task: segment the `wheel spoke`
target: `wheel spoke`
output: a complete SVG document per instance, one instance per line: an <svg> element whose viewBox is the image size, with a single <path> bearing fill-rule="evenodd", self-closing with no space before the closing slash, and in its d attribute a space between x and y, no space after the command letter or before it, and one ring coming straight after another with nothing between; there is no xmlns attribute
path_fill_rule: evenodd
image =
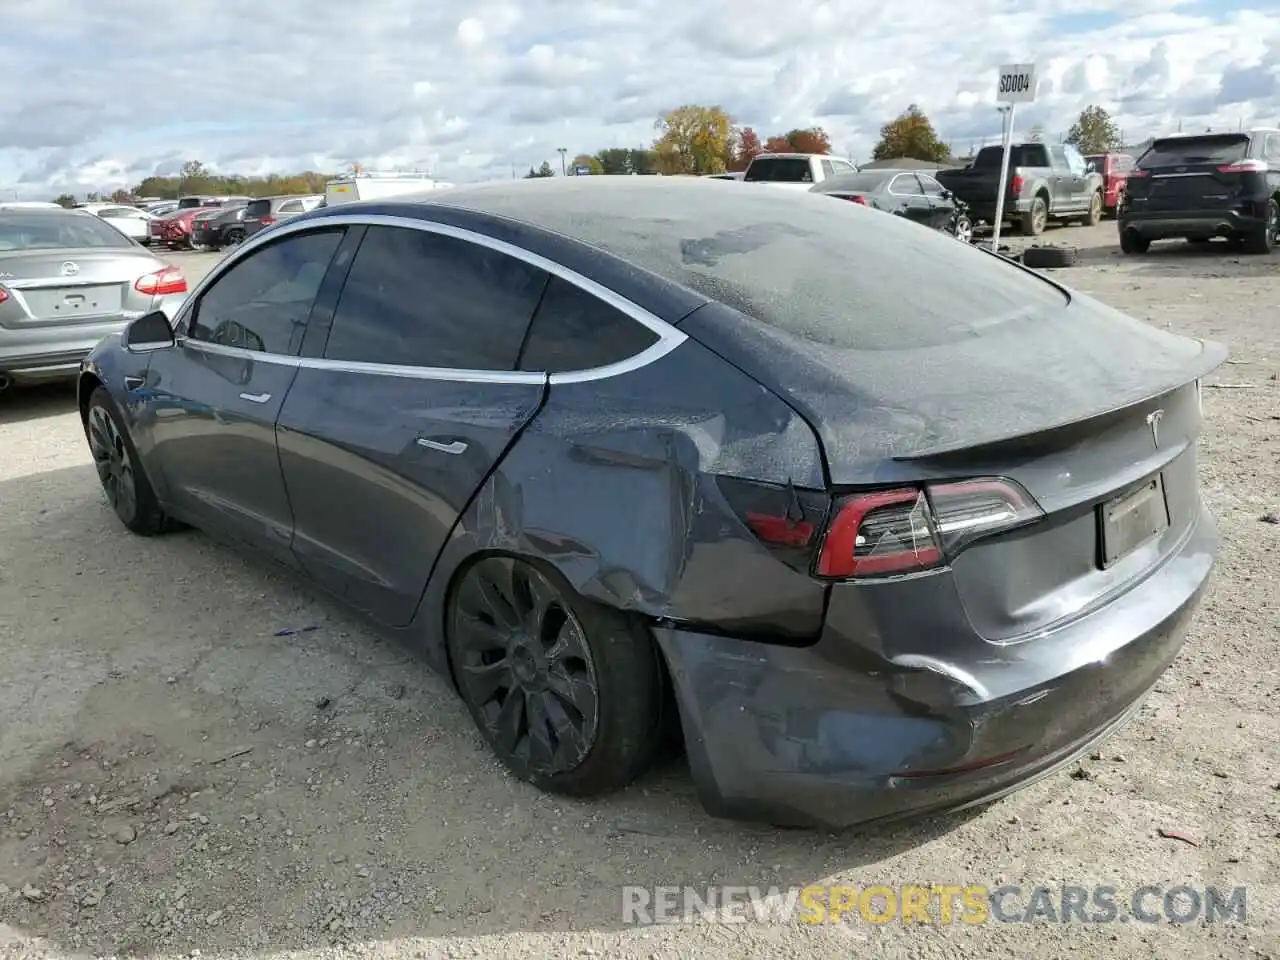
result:
<svg viewBox="0 0 1280 960"><path fill-rule="evenodd" d="M557 595L553 587L538 573L531 571L526 580L529 592L530 608L525 621L527 628L532 635L543 639L543 627L549 610L557 604Z"/></svg>
<svg viewBox="0 0 1280 960"><path fill-rule="evenodd" d="M588 750L588 745L584 739L581 725L572 718L561 703L554 698L548 698L545 704L547 716L558 743L558 753L562 755L568 754L572 760L580 760ZM590 720L586 724L590 729Z"/></svg>
<svg viewBox="0 0 1280 960"><path fill-rule="evenodd" d="M498 626L492 624L469 612L459 610L459 614L454 627L459 633L459 638L468 649L476 653L482 653L493 650L506 650L508 634Z"/></svg>
<svg viewBox="0 0 1280 960"><path fill-rule="evenodd" d="M494 722L495 740L500 749L513 754L522 736L525 718L525 698L522 690L513 687L508 692Z"/></svg>
<svg viewBox="0 0 1280 960"><path fill-rule="evenodd" d="M544 769L551 768L556 758L556 745L553 741L551 724L547 712L546 705L547 697L543 694L530 694L525 697L525 708L527 712L530 760L537 766Z"/></svg>
<svg viewBox="0 0 1280 960"><path fill-rule="evenodd" d="M553 668L561 664L567 659L576 658L588 661L589 657L586 650L585 641L575 621L567 619L562 625L553 643L547 648L546 655L548 662Z"/></svg>
<svg viewBox="0 0 1280 960"><path fill-rule="evenodd" d="M463 682L467 687L475 703L480 706L489 703L504 686L510 692L512 685L509 665L505 658L492 663L486 664L464 664L460 667L463 674Z"/></svg>
<svg viewBox="0 0 1280 960"><path fill-rule="evenodd" d="M593 684L583 675L570 672L558 664L552 668L548 675L548 685L552 692L571 707L584 718L594 717L597 707L597 695Z"/></svg>
<svg viewBox="0 0 1280 960"><path fill-rule="evenodd" d="M491 618L495 624L508 629L514 629L519 625L520 619L511 601L510 573L503 564L493 561L483 561L481 569L475 571L476 596L483 609Z"/></svg>
<svg viewBox="0 0 1280 960"><path fill-rule="evenodd" d="M135 500L135 482L131 466L123 462L116 474L116 480L118 493L117 508L128 507L131 511Z"/></svg>

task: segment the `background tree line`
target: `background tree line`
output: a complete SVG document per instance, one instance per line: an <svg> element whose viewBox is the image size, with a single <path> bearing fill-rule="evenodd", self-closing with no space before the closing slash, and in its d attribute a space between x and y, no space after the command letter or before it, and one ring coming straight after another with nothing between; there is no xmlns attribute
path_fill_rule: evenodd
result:
<svg viewBox="0 0 1280 960"><path fill-rule="evenodd" d="M822 127L798 128L762 138L752 126L739 126L722 107L685 104L666 112L655 122L657 136L648 148L611 148L576 155L567 169L583 167L595 175L704 175L745 170L752 159L762 152L828 154L833 150L829 136ZM109 195L90 194L84 199L126 202L136 197L176 198L193 194L264 196L288 194L323 194L326 183L338 174L311 171L260 177L215 174L198 161L187 161L177 176L148 176L131 190L118 190ZM914 104L883 125L871 158L878 160L905 158L938 162L956 162L950 145L941 139L927 115ZM1089 105L1061 140L1075 145L1085 155L1117 150L1122 144L1121 133L1107 111L1099 105ZM545 160L538 167L530 167L524 178L553 177L558 172ZM1029 132L1029 140L1043 140L1045 128L1037 123ZM66 193L54 201L70 207L76 199ZM360 164L350 164L346 173L360 173Z"/></svg>

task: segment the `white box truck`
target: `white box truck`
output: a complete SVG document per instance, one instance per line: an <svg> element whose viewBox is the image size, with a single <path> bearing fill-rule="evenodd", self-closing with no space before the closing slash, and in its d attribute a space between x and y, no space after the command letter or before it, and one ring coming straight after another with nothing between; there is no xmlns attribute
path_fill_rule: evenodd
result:
<svg viewBox="0 0 1280 960"><path fill-rule="evenodd" d="M398 195L417 193L452 187L452 184L439 181L425 174L405 173L360 173L341 177L330 181L326 185L324 206L365 200L389 198Z"/></svg>

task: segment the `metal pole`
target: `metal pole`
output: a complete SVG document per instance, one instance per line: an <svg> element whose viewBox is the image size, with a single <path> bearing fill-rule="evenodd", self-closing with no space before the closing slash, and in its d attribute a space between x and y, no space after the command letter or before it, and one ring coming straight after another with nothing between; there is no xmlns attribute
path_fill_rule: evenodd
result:
<svg viewBox="0 0 1280 960"><path fill-rule="evenodd" d="M1011 142L1016 104L1010 103L1008 107L1006 121L1002 136L1003 146L1003 156L1000 174L991 247L992 252L998 252L1003 216L1009 164L1011 151Z"/></svg>
<svg viewBox="0 0 1280 960"><path fill-rule="evenodd" d="M567 148L557 148L560 155L562 168L562 176L567 176L566 159Z"/></svg>

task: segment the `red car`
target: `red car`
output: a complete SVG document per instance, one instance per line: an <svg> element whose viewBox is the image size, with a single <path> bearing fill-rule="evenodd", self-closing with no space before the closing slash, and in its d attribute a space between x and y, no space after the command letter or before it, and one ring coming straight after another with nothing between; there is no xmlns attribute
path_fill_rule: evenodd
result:
<svg viewBox="0 0 1280 960"><path fill-rule="evenodd" d="M160 221L160 240L171 249L175 250L192 248L192 224L197 215L218 209L219 208L206 206L180 209Z"/></svg>
<svg viewBox="0 0 1280 960"><path fill-rule="evenodd" d="M1129 173L1136 163L1131 155L1122 153L1107 153L1085 156L1087 161L1093 163L1095 170L1102 175L1104 186L1104 214L1113 216L1118 206L1118 202Z"/></svg>

